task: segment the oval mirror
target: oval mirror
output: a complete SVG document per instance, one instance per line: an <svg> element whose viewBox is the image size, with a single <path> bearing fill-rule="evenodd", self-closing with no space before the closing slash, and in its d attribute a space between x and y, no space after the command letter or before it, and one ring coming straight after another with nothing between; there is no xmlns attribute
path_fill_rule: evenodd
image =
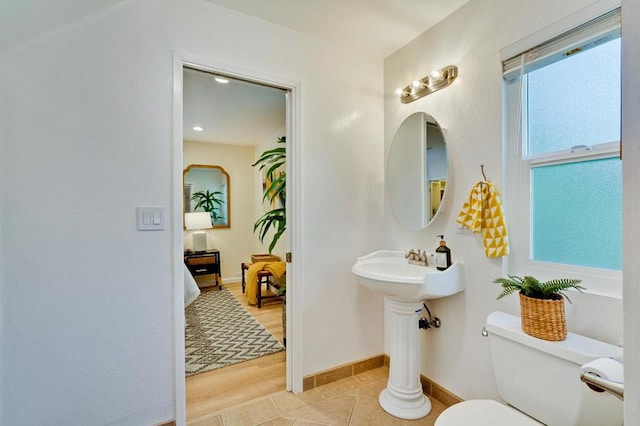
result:
<svg viewBox="0 0 640 426"><path fill-rule="evenodd" d="M230 228L230 203L229 186L230 182L228 173L221 166L203 165L189 165L183 172L183 213L202 212L209 212L211 216L212 228Z"/></svg>
<svg viewBox="0 0 640 426"><path fill-rule="evenodd" d="M444 135L438 123L431 115L421 112L417 112L406 118L397 131L392 143L387 162L387 190L393 213L401 224L409 230L416 231L423 230L438 213L443 199L449 174L448 153Z"/></svg>

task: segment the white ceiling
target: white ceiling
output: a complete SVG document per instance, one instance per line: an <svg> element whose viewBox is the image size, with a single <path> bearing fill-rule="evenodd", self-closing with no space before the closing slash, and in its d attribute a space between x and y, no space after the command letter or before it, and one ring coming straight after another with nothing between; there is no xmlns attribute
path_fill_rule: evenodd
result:
<svg viewBox="0 0 640 426"><path fill-rule="evenodd" d="M383 58L388 56L458 8L470 0L245 0L205 0L215 4L333 42L347 43ZM26 40L107 8L124 0L0 0L0 51Z"/></svg>
<svg viewBox="0 0 640 426"><path fill-rule="evenodd" d="M346 43L384 59L470 0L289 0L205 0L212 3L302 32L326 40L342 44Z"/></svg>
<svg viewBox="0 0 640 426"><path fill-rule="evenodd" d="M305 0L205 0L210 2L332 42L343 43L347 40L354 46L378 57L382 60L418 36L427 29L469 0ZM233 144L255 144L285 125L285 99L282 91L236 81L224 86L214 82L210 76L196 71L186 71L184 81L184 139ZM204 132L195 132L192 128L197 123L205 128Z"/></svg>
<svg viewBox="0 0 640 426"><path fill-rule="evenodd" d="M286 107L284 90L232 79L226 85L216 82L213 74L185 68L183 83L183 138L189 140L239 145L255 145L263 141L265 137L272 134L285 126ZM195 125L203 127L203 131L192 130Z"/></svg>
<svg viewBox="0 0 640 426"><path fill-rule="evenodd" d="M121 2L125 0L4 0L0 0L0 51L4 50L27 40L75 21L83 17L91 15L101 10Z"/></svg>
<svg viewBox="0 0 640 426"><path fill-rule="evenodd" d="M238 0L204 0L211 3L287 27L330 42L351 45L382 60L415 38L469 0ZM267 134L273 133L284 125L285 104L283 91L242 82L234 81L223 87L212 80L208 75L192 71L184 74L184 139L239 144L254 144ZM0 51L1 51L126 0L0 0ZM191 129L197 124L205 128L205 132L196 132Z"/></svg>

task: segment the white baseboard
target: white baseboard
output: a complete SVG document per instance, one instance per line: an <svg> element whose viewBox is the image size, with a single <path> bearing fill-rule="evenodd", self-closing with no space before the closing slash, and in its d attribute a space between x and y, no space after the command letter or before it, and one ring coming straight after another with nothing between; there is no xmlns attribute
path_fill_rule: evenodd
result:
<svg viewBox="0 0 640 426"><path fill-rule="evenodd" d="M231 277L226 278L222 278L222 284L226 284L235 283L241 282L241 276L242 275L238 274Z"/></svg>

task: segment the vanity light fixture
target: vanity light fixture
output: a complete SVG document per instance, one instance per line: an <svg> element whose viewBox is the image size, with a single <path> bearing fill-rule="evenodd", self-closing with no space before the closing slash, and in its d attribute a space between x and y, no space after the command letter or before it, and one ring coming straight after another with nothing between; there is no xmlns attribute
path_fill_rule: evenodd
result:
<svg viewBox="0 0 640 426"><path fill-rule="evenodd" d="M195 126L192 128L195 132L196 131L200 132L204 130L205 129L201 126Z"/></svg>
<svg viewBox="0 0 640 426"><path fill-rule="evenodd" d="M403 89L397 89L395 94L399 95L402 103L409 103L448 86L456 79L458 72L457 66L450 65L438 70L434 70L428 75L419 80L415 80Z"/></svg>

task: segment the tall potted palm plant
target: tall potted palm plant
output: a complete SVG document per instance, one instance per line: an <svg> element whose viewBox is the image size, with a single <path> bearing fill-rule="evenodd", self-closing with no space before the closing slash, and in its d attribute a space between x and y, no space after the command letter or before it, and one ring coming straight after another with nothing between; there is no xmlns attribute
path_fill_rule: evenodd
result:
<svg viewBox="0 0 640 426"><path fill-rule="evenodd" d="M268 201L273 208L261 216L254 225L254 232L258 231L259 241L264 244L264 239L271 229L273 234L269 247L269 253L271 254L277 242L284 233L286 229L286 172L284 169L286 162L286 137L277 138L277 143L282 145L262 153L260 157L252 166L258 166L260 171L265 170L265 183L263 186L263 196L262 201ZM286 347L286 285L283 280L277 294L283 299L282 323L283 327L283 342Z"/></svg>
<svg viewBox="0 0 640 426"><path fill-rule="evenodd" d="M272 209L263 214L254 224L254 232L258 231L258 236L261 243L263 243L270 230L274 230L269 247L269 252L271 254L276 244L286 230L286 210L285 206L286 198L286 172L282 169L286 162L286 136L278 138L277 143L282 145L264 152L260 157L252 166L259 166L260 171L265 170L265 181L262 200L270 203Z"/></svg>

